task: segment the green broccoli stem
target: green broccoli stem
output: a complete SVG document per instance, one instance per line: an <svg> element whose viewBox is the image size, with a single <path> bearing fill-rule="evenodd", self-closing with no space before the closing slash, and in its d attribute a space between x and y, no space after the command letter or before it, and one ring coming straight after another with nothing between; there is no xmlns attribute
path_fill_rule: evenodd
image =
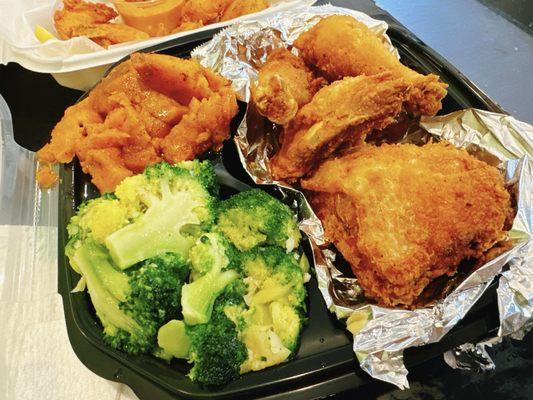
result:
<svg viewBox="0 0 533 400"><path fill-rule="evenodd" d="M206 274L191 283L184 285L182 289L182 311L185 323L189 325L193 325L207 323L210 319L214 303L216 299L224 289L228 285L237 279L239 275L235 270L229 270L221 273L213 271Z"/></svg>
<svg viewBox="0 0 533 400"><path fill-rule="evenodd" d="M109 261L108 255L105 248L92 241L87 240L79 247L73 251L70 260L71 264L77 268L85 279L88 291L97 314L104 327L105 334L114 334L118 328L132 333L140 330L139 325L130 317L123 312L119 307L120 302L125 300L130 288L128 278L124 273L117 271Z"/></svg>
<svg viewBox="0 0 533 400"><path fill-rule="evenodd" d="M188 253L196 238L192 236L185 236L184 231L194 225L200 225L200 220L193 211L195 207L200 206L186 193L164 195L162 200L157 199L139 219L108 236L106 240L106 245L113 260L119 268L125 269L143 260L168 252L180 254L184 259L188 259Z"/></svg>
<svg viewBox="0 0 533 400"><path fill-rule="evenodd" d="M178 358L187 358L189 354L189 350L191 345L191 341L187 333L185 325L183 321L175 320L171 320L160 328L158 332L157 339L160 350L156 355L161 358L169 360L173 357Z"/></svg>

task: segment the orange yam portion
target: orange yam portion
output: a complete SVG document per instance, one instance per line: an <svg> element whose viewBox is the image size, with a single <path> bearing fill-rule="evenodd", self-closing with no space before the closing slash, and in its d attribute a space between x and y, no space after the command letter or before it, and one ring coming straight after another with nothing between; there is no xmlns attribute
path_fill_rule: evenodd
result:
<svg viewBox="0 0 533 400"><path fill-rule="evenodd" d="M226 79L218 76L195 61L153 54L132 55L132 61L126 61L115 68L91 92L87 98L66 110L63 118L54 128L51 141L38 152L39 161L49 163L67 163L77 156L84 171L92 175L93 182L101 192L113 191L124 178L143 171L147 165L159 162L164 159L170 162L190 160L212 148L218 150L229 135L229 125L238 110L235 94ZM51 182L45 172L41 172L43 185Z"/></svg>
<svg viewBox="0 0 533 400"><path fill-rule="evenodd" d="M41 167L37 170L37 174L36 178L38 183L41 188L50 188L54 186L58 180L58 175L52 170L50 166L46 165Z"/></svg>

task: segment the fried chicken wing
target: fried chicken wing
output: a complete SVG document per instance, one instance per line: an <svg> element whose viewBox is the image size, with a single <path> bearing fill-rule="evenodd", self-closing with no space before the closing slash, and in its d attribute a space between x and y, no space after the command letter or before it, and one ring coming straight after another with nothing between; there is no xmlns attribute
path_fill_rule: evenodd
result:
<svg viewBox="0 0 533 400"><path fill-rule="evenodd" d="M269 7L269 3L265 0L233 0L225 10L221 17L221 21L225 21L229 20L245 15L261 11Z"/></svg>
<svg viewBox="0 0 533 400"><path fill-rule="evenodd" d="M230 121L238 112L236 97L228 81L205 68L195 61L154 54L138 55L133 54L131 59L117 66L92 90L87 98L66 110L64 117L53 130L51 141L38 152L39 161L48 164L70 162L76 154L84 171L92 176L92 180L101 192L111 191L125 177L143 171L146 166L165 159L170 162L189 160L212 148L218 150L225 139L229 138ZM44 164L40 176L43 185L49 183Z"/></svg>
<svg viewBox="0 0 533 400"><path fill-rule="evenodd" d="M358 152L325 162L311 178L302 181L302 186L311 192L311 204L324 225L326 236L347 259L367 296L386 306L398 305L412 307L428 284L437 277L455 274L462 260L480 258L496 244L506 238L506 222L511 216L510 196L497 169L446 143L437 143L419 147L411 144L369 146Z"/></svg>
<svg viewBox="0 0 533 400"><path fill-rule="evenodd" d="M299 54L307 64L316 67L330 80L337 80L347 76L374 75L389 71L394 78L403 78L412 85L409 99L407 103L407 110L414 115L434 115L441 107L441 100L445 97L447 85L439 81L438 77L432 74L422 75L402 64L389 52L377 36L373 34L368 27L351 16L339 15L333 15L322 19L313 27L300 35L293 45L299 50Z"/></svg>
<svg viewBox="0 0 533 400"><path fill-rule="evenodd" d="M303 176L320 161L328 157L338 148L347 142L355 143L363 140L372 129L381 129L394 122L397 115L401 112L403 104L408 96L410 86L401 79L391 79L390 75L385 74L377 76L348 77L327 86L318 91L311 101L300 109L293 120L285 127L281 139L281 148L271 161L271 169L275 179L291 180Z"/></svg>
<svg viewBox="0 0 533 400"><path fill-rule="evenodd" d="M324 82L322 78L317 78L301 59L293 54L286 48L275 49L270 53L265 63L259 70L257 85L253 86L251 91L252 97L259 113L271 121L282 125L287 123L295 116L298 109L309 102Z"/></svg>

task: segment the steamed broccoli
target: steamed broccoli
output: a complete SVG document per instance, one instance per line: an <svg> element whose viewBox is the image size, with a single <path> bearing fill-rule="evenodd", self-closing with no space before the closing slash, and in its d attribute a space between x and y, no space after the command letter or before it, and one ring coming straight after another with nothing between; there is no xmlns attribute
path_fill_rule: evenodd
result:
<svg viewBox="0 0 533 400"><path fill-rule="evenodd" d="M106 248L92 239L87 239L74 245L75 237L69 245L69 257L71 265L80 272L85 280L96 313L104 329L104 341L114 348L133 354L153 351L156 347L156 337L158 328L165 322L180 315L180 296L182 284L188 273L188 267L179 254L166 254L147 260L125 272L118 269L114 266Z"/></svg>
<svg viewBox="0 0 533 400"><path fill-rule="evenodd" d="M243 286L237 280L226 288L221 296L216 300L211 318L209 323L189 327L188 332L191 339L190 356L189 360L195 364L189 375L191 379L206 385L222 385L240 376L241 366L249 356L246 346L240 339L236 324L224 313L227 307L237 306L242 303Z"/></svg>
<svg viewBox="0 0 533 400"><path fill-rule="evenodd" d="M201 176L195 176L194 162L189 162L184 169L180 164L173 166L163 163L147 167L142 175L135 177L134 185L130 188L127 177L117 188L116 194L119 201L123 198L130 204L137 204L139 214L127 225L107 236L105 243L115 263L121 268L127 268L141 261L165 252L179 253L186 258L189 250L202 229L210 228L214 217L214 199L209 190L214 190L206 172L198 165L197 169L201 170ZM125 191L122 185L129 189Z"/></svg>
<svg viewBox="0 0 533 400"><path fill-rule="evenodd" d="M241 264L248 290L244 297L248 308L240 317L242 321L240 325L241 337L249 352L249 357L241 367L242 373L252 370L259 370L285 361L296 350L305 319L306 304L305 306L306 291L304 285L304 273L301 268L296 253L287 254L278 247L257 247L242 254Z"/></svg>
<svg viewBox="0 0 533 400"><path fill-rule="evenodd" d="M184 285L181 303L185 322L190 325L206 323L210 320L212 310L215 300L225 287L239 277L237 270L237 254L235 249L222 235L215 233L208 233L201 236L190 252L191 272L192 283Z"/></svg>
<svg viewBox="0 0 533 400"><path fill-rule="evenodd" d="M213 166L209 161L201 162L196 160L181 163L172 166L164 162L147 167L143 173L124 179L117 187L114 194L108 194L82 204L77 213L71 220L68 227L69 236L74 238L80 243L89 238L103 244L107 247L114 262L120 269L125 269L142 261L164 253L177 253L186 259L190 248L202 231L210 228L215 219L216 194L218 187ZM75 242L72 247L77 247Z"/></svg>
<svg viewBox="0 0 533 400"><path fill-rule="evenodd" d="M298 246L301 236L294 216L289 207L266 193L258 189L253 189L233 196L227 200L221 202L217 216L217 226L240 251L248 250L258 245L277 245L289 252Z"/></svg>

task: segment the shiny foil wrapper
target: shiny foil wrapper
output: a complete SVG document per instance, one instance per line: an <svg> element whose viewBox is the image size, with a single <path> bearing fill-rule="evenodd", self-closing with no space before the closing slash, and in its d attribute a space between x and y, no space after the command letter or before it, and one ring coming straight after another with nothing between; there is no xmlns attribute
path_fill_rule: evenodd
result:
<svg viewBox="0 0 533 400"><path fill-rule="evenodd" d="M465 149L475 156L499 168L517 199L517 212L510 235L514 247L477 269L466 277L451 278L449 292L444 299L434 301L424 308L413 310L383 308L367 301L355 277L345 275L336 267L335 254L325 244L323 228L303 194L287 184L273 180L268 167L268 159L278 148L277 137L280 129L256 113L251 104L234 138L243 167L257 184L277 184L298 212L300 228L310 239L318 285L328 309L340 319L346 318L347 329L354 335L353 349L362 369L375 378L392 383L402 388L408 387L407 370L403 362L403 349L437 342L460 321L486 290L494 279L501 274L498 290L498 302L501 324L499 336L511 335L518 339L533 323L533 127L509 116L475 109L466 109L442 116L423 118L419 123L412 126L400 141L420 144L432 140L445 140ZM386 33L387 24L359 12L327 5L318 7L306 7L278 14L262 20L245 22L234 25L217 34L211 41L194 50L192 56L232 81L233 86L241 100L248 102L251 84L257 79L257 70L264 62L271 49L291 45L300 33L310 28L322 17L333 14L351 15L364 23L379 36L390 51L398 55ZM457 367L489 369L490 364L481 348L471 345L447 353L448 363Z"/></svg>

